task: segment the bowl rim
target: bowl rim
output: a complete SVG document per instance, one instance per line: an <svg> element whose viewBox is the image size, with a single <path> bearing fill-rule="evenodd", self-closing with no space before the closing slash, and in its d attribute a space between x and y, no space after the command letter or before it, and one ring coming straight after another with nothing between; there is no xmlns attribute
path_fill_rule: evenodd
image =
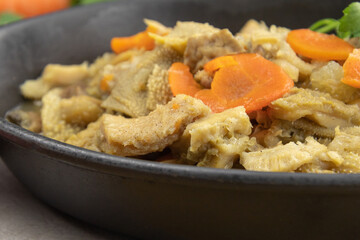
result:
<svg viewBox="0 0 360 240"><path fill-rule="evenodd" d="M160 178L171 179L177 182L190 183L194 181L221 185L236 186L242 185L263 186L272 186L279 187L288 186L292 187L296 186L301 187L360 187L360 174L330 174L308 173L261 172L233 169L220 169L174 164L166 164L157 162L126 157L121 157L97 152L74 146L45 137L27 130L7 121L4 117L0 117L0 136L3 140L38 153L46 155L64 163L82 168L114 175L124 175L124 170L137 174L132 176L144 179L156 179ZM88 9L93 9L100 8L109 5L135 1L108 2L64 10L24 20L6 25L0 27L0 36L8 30L12 30L16 31L17 26L30 24L40 22L49 17L67 14L77 14ZM145 0L137 0L134 2L140 2Z"/></svg>

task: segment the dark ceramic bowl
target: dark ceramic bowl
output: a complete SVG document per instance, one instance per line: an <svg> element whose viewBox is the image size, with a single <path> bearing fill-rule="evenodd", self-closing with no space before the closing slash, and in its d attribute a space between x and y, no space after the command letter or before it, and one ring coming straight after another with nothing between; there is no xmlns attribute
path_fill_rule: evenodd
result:
<svg viewBox="0 0 360 240"><path fill-rule="evenodd" d="M34 134L0 118L0 154L11 171L38 197L46 203L77 218L102 227L143 239L341 239L360 239L360 175L327 175L284 173L267 173L233 170L223 170L166 164L107 155L78 148ZM93 59L109 49L109 40L116 35L129 35L144 29L142 18L156 19L172 27L177 20L191 20L210 23L218 27L227 27L236 32L248 18L252 18L291 28L306 27L316 20L326 17L338 18L349 1L301 0L297 1L281 0L235 0L229 1L201 0L123 0L115 2L78 8L21 22L0 28L0 115L4 116L5 112L21 102L18 86L26 79L38 76L46 63L71 64Z"/></svg>

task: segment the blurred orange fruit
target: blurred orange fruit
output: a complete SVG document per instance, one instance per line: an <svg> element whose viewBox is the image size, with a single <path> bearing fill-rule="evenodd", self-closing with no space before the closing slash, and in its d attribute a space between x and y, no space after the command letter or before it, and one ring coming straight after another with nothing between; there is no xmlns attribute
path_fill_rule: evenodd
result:
<svg viewBox="0 0 360 240"><path fill-rule="evenodd" d="M60 10L67 8L71 5L71 0L0 0L0 12L10 12L15 13L21 15L25 17L31 17L52 12Z"/></svg>

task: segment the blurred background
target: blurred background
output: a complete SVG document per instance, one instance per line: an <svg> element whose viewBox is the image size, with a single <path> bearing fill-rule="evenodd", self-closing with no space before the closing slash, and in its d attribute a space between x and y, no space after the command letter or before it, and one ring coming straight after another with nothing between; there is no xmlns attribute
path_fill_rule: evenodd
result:
<svg viewBox="0 0 360 240"><path fill-rule="evenodd" d="M63 10L72 7L103 2L110 1L115 1L113 0L0 0L0 26L6 24L17 21L27 18L35 17L39 15L50 13L56 11Z"/></svg>

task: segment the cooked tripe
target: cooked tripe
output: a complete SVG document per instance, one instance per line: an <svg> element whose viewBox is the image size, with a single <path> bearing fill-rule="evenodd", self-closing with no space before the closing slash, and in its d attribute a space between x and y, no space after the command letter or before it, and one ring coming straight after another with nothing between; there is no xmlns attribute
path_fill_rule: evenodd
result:
<svg viewBox="0 0 360 240"><path fill-rule="evenodd" d="M113 37L110 44L112 51L99 57L91 64L68 65L50 64L45 67L42 75L35 80L27 80L20 88L22 95L32 103L18 107L7 114L7 119L29 130L59 141L90 150L114 155L159 162L244 171L311 173L360 173L360 71L360 51L354 44L358 44L358 39L344 39L303 29L290 29L250 20L236 33L204 23L180 21L172 28L150 19L145 19L146 30L130 36ZM321 41L335 41L335 45L325 44Z"/></svg>
<svg viewBox="0 0 360 240"><path fill-rule="evenodd" d="M99 149L106 153L124 156L135 156L147 154L153 152L161 151L168 146L180 138L186 126L194 121L207 115L210 113L210 109L199 100L185 95L179 95L165 105L160 105L152 112L147 116L135 118L125 118L121 116L117 116L106 114L99 120L97 132L92 128L87 129L69 139L68 143L82 147L92 146L90 149ZM96 148L93 148L93 143L86 142L85 135L90 135L88 141L93 141L94 135L98 136ZM94 133L88 134L87 131Z"/></svg>

